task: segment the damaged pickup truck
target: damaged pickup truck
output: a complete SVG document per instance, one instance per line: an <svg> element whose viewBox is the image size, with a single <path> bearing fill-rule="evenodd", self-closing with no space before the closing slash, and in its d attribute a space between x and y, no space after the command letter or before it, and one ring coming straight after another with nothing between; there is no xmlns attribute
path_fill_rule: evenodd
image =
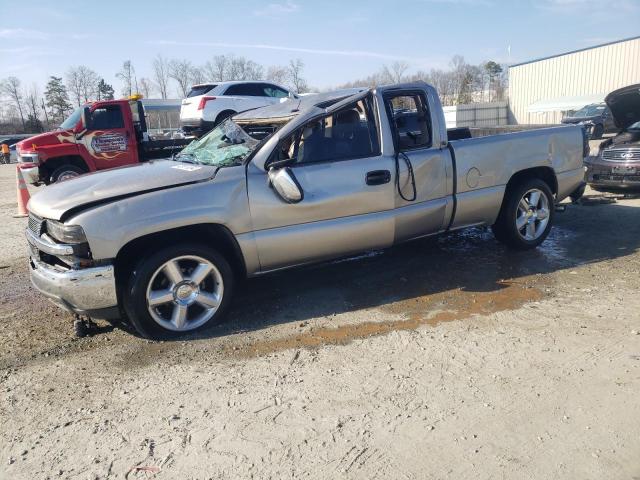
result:
<svg viewBox="0 0 640 480"><path fill-rule="evenodd" d="M127 318L141 335L152 338L167 338L219 323L228 307L238 278L383 248L412 239L473 226L491 226L497 238L513 248L524 250L536 247L547 237L553 222L555 204L583 187L586 134L580 126L566 126L477 138L457 129L456 140L449 141L442 108L435 88L421 82L315 95L234 115L170 160L156 161L83 176L45 188L31 199L29 224L26 234L30 247L31 280L37 289L68 311L96 318Z"/></svg>
<svg viewBox="0 0 640 480"><path fill-rule="evenodd" d="M617 135L604 141L600 145L597 157L585 159L586 177L589 184L594 190L609 192L627 192L631 191L640 192L640 84L628 86L610 93L605 100L611 111L616 124L621 130Z"/></svg>

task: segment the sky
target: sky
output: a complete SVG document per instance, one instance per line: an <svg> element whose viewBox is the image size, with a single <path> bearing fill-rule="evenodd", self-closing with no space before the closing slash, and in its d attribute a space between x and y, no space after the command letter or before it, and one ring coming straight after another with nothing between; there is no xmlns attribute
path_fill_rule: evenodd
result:
<svg viewBox="0 0 640 480"><path fill-rule="evenodd" d="M640 35L640 0L370 0L366 1L344 0L235 0L166 2L141 0L131 1L112 0L107 2L71 1L0 0L0 77L17 76L26 88L36 83L42 91L49 75L63 76L69 67L83 64L94 70L119 92L122 85L115 75L124 60L131 59L138 77L152 78L151 60L158 54L171 58L185 58L198 65L221 53L241 55L264 65L286 65L290 59L301 58L305 65L303 76L311 86L322 89L367 76L395 60L407 62L411 71L447 68L452 55L460 54L471 64L490 60L510 64Z"/></svg>

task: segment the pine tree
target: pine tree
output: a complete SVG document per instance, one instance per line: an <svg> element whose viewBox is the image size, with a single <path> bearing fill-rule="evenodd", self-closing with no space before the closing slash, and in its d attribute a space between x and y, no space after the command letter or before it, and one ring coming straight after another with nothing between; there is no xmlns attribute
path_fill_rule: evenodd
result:
<svg viewBox="0 0 640 480"><path fill-rule="evenodd" d="M46 86L45 92L46 104L49 108L53 119L60 120L64 119L67 113L72 107L70 103L67 90L61 77L50 76L50 79Z"/></svg>
<svg viewBox="0 0 640 480"><path fill-rule="evenodd" d="M97 86L97 90L98 100L114 100L114 90L112 86L104 81L104 79L100 79Z"/></svg>

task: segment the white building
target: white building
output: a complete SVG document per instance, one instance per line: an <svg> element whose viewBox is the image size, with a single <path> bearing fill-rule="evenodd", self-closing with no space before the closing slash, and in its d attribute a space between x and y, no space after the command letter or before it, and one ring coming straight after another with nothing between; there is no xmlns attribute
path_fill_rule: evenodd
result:
<svg viewBox="0 0 640 480"><path fill-rule="evenodd" d="M509 85L510 123L521 124L550 124L559 123L565 112L574 111L588 104L600 103L609 92L631 84L640 83L640 36L509 66Z"/></svg>

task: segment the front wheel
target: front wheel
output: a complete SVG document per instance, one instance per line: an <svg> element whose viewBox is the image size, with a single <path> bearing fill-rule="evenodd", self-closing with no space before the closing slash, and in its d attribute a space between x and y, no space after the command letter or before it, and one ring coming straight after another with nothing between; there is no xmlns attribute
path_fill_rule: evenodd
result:
<svg viewBox="0 0 640 480"><path fill-rule="evenodd" d="M521 250L526 250L534 248L541 244L549 234L552 225L555 208L553 195L549 187L543 180L533 178L523 182L507 191L500 213L496 222L492 227L495 237L510 247Z"/></svg>
<svg viewBox="0 0 640 480"><path fill-rule="evenodd" d="M140 261L130 275L126 290L123 294L123 304L128 317L136 330L144 337L155 339L172 338L220 323L233 293L234 281L233 271L223 256L215 250L199 245L189 245L168 247Z"/></svg>
<svg viewBox="0 0 640 480"><path fill-rule="evenodd" d="M49 183L54 183L67 180L76 177L85 173L83 169L75 165L67 164L59 167L54 170L50 176Z"/></svg>

